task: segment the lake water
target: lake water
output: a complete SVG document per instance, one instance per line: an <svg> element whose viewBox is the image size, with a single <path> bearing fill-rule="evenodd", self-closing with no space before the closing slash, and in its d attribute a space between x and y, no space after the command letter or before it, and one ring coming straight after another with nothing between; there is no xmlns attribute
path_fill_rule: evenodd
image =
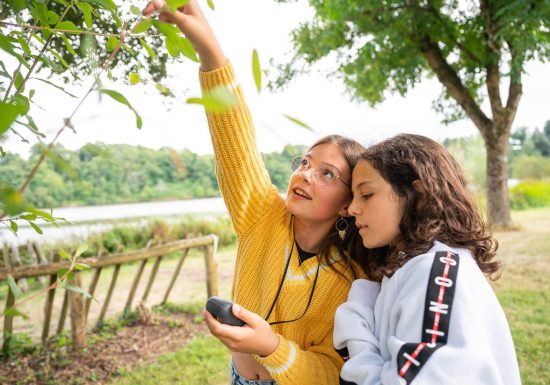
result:
<svg viewBox="0 0 550 385"><path fill-rule="evenodd" d="M118 221L127 221L138 222L144 219L154 217L172 217L187 214L198 214L202 215L213 214L222 214L227 212L225 205L221 197L207 198L171 201L135 203L93 206L54 208L52 213L56 217L64 218L71 224L65 224L58 227L47 225L42 222L37 221L43 231L42 235L37 233L24 221L18 221L19 228L17 237L8 229L4 228L0 229L0 244L5 243L13 244L24 243L31 239L41 242L49 242L76 237L84 237L92 232L101 231L113 226Z"/></svg>

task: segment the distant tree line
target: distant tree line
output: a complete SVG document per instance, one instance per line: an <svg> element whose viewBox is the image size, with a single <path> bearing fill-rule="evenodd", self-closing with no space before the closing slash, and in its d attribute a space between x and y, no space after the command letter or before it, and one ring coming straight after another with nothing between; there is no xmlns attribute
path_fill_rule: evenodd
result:
<svg viewBox="0 0 550 385"><path fill-rule="evenodd" d="M57 144L29 186L27 198L34 206L44 208L74 205L90 205L159 200L185 199L220 196L215 175L213 155L199 155L187 149L179 151L169 148L155 150L139 146L121 145L108 145L99 143L86 145L74 151ZM550 179L550 121L541 129L518 128L511 134L510 158L510 179ZM482 190L486 184L486 175L484 167L486 153L482 138L478 135L464 138L446 139L443 143L454 155L465 170L474 190ZM302 145L286 145L282 151L262 154L266 166L273 182L281 190L285 192L290 174L289 164L292 158L303 153L307 148ZM41 146L35 145L28 160L15 153L7 153L0 161L0 182L16 187L21 185L41 152Z"/></svg>
<svg viewBox="0 0 550 385"><path fill-rule="evenodd" d="M26 197L36 207L47 208L74 205L90 205L159 200L198 198L219 196L219 192L215 174L213 155L199 155L189 150L178 151L168 148L155 150L139 146L121 145L88 144L74 151L57 144L48 154L48 158L31 182ZM14 153L7 153L0 160L0 184L7 184L17 188L22 184L42 150L37 144L32 149L28 161ZM281 191L285 191L290 173L290 162L293 157L306 151L304 146L287 145L280 153L267 153L262 155L273 182Z"/></svg>

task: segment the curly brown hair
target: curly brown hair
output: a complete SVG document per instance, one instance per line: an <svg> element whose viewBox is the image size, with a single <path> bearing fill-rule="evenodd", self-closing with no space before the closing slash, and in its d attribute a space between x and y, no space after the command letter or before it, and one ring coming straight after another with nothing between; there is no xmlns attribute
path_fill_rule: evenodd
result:
<svg viewBox="0 0 550 385"><path fill-rule="evenodd" d="M411 134L400 134L371 146L361 155L361 159L370 163L392 187L395 193L404 201L404 214L399 225L400 233L396 245L366 250L357 234L351 242L353 250L350 250L352 257L361 264L370 279L379 281L385 276L390 276L410 259L429 250L436 239L450 246L465 248L471 251L481 271L492 279L496 279L501 264L494 259L498 246L497 242L488 231L478 208L474 197L468 188L468 183L458 163L442 145L424 136ZM416 189L412 184L418 180L422 187Z"/></svg>

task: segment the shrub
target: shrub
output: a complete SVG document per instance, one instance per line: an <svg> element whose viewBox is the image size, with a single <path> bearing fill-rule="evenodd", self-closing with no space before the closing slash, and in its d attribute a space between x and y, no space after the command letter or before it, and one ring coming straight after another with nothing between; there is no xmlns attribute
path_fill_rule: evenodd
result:
<svg viewBox="0 0 550 385"><path fill-rule="evenodd" d="M525 180L510 189L510 205L512 209L523 210L523 209L539 207L550 206L550 181L546 180Z"/></svg>

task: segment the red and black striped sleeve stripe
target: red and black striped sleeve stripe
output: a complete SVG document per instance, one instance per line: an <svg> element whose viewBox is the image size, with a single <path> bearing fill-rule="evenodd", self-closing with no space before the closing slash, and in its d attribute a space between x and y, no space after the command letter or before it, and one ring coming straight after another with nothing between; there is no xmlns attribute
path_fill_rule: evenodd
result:
<svg viewBox="0 0 550 385"><path fill-rule="evenodd" d="M401 348L397 356L397 365L398 375L406 380L407 384L411 383L435 351L447 343L450 319L456 285L459 263L459 255L448 251L436 252L430 273L425 302L421 343L405 343Z"/></svg>

